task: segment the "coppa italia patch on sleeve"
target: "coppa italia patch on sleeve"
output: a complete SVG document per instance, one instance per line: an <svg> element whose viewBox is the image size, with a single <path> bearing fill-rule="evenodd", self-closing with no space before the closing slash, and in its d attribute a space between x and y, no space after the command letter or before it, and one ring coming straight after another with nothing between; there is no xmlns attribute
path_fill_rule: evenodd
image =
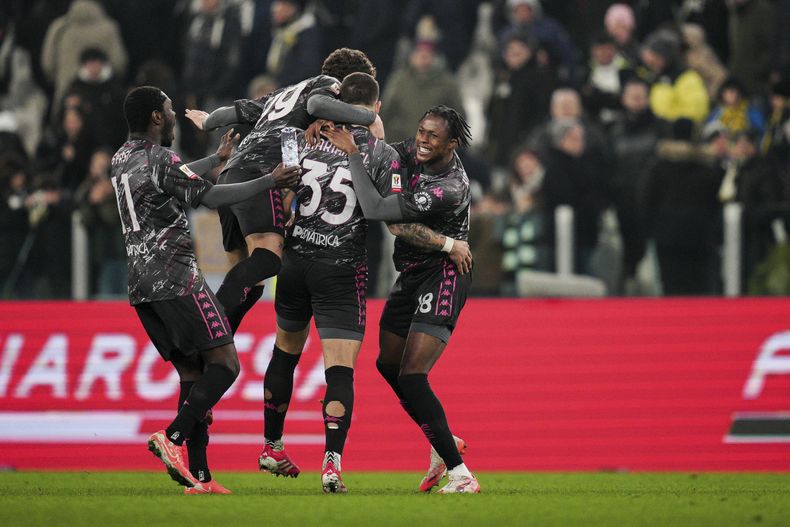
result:
<svg viewBox="0 0 790 527"><path fill-rule="evenodd" d="M391 188L392 192L401 192L402 190L402 186L401 175L398 173L393 173L392 176L392 184Z"/></svg>
<svg viewBox="0 0 790 527"><path fill-rule="evenodd" d="M341 88L339 83L333 83L330 87L329 89L337 96L341 95L340 94Z"/></svg>
<svg viewBox="0 0 790 527"><path fill-rule="evenodd" d="M185 174L188 178L193 179L197 179L200 177L190 169L187 165L183 164L179 167L179 170Z"/></svg>

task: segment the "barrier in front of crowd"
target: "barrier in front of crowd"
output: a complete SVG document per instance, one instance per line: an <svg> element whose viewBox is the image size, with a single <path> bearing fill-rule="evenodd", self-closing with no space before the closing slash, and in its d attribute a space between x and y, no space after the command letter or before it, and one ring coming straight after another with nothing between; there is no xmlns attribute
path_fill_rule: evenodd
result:
<svg viewBox="0 0 790 527"><path fill-rule="evenodd" d="M465 460L473 470L641 470L790 471L790 299L681 299L495 300L470 298L447 349L431 375L431 383L444 404L453 431L471 445ZM0 302L0 467L23 469L161 469L144 444L148 434L165 426L176 412L178 381L172 369L160 360L130 306L121 302ZM354 419L343 461L345 470L417 470L426 468L428 444L375 369L381 300L368 303L369 326L357 366ZM262 380L273 346L274 315L271 303L260 302L249 315L235 339L243 372L217 408L211 431L211 461L216 469L255 470L262 434ZM323 444L321 405L325 386L319 346L314 330L295 376L294 396L285 430L290 452L305 469L319 469Z"/></svg>

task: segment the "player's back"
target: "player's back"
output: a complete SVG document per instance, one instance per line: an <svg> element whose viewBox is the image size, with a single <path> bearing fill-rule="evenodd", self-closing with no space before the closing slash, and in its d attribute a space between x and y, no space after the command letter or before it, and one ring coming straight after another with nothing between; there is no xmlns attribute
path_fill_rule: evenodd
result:
<svg viewBox="0 0 790 527"><path fill-rule="evenodd" d="M226 169L237 165L245 166L245 161L262 161L266 163L279 162L280 156L279 146L281 130L286 127L305 129L316 119L307 111L307 103L312 95L326 95L335 98L339 93L339 82L332 77L321 75L304 80L297 84L281 88L258 100L239 100L235 102L237 115L240 121L254 124L254 128L241 143L236 152L228 161Z"/></svg>
<svg viewBox="0 0 790 527"><path fill-rule="evenodd" d="M301 164L305 171L301 179L306 188L299 192L299 216L287 241L287 246L310 258L324 260L337 265L356 264L366 260L365 239L367 232L367 224L354 192L347 155L323 139L313 146L305 145L304 134L300 134ZM380 193L387 195L391 192L393 183L393 162L398 160L397 152L383 142L375 139L366 127L351 127L351 131L369 173ZM395 179L399 184L399 174Z"/></svg>

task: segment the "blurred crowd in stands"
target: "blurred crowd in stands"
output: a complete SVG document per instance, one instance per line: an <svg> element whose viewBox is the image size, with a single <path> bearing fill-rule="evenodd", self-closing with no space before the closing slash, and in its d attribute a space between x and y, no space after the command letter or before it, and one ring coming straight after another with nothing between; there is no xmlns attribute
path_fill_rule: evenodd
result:
<svg viewBox="0 0 790 527"><path fill-rule="evenodd" d="M129 86L151 84L164 88L180 117L185 108L215 109L239 98L254 98L317 74L324 56L340 46L362 49L376 65L382 90L382 116L390 143L411 136L422 113L435 104L461 108L473 128L473 146L460 153L473 185L472 247L476 257L475 290L480 295L518 295L519 275L533 271L555 272L555 208L567 204L574 209L574 272L603 280L610 295L721 295L722 210L727 203L743 203L743 293L782 294L790 291L790 254L784 221L790 214L790 0L491 0L5 0L0 7L0 298L70 298L72 216L77 211L90 236L91 295L100 299L125 295L125 256L112 185L108 178L109 159L127 136L121 103ZM214 137L197 131L181 116L175 148L186 158L196 159L213 150ZM381 233L371 238L371 259L385 261L389 240Z"/></svg>

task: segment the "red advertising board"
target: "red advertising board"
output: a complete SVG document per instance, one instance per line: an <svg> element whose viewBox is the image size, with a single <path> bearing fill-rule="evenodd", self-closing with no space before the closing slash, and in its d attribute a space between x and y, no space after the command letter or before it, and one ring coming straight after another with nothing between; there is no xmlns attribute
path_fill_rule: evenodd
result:
<svg viewBox="0 0 790 527"><path fill-rule="evenodd" d="M476 470L790 470L790 299L513 300L470 299L444 355L431 374L431 383L445 406L453 432L468 441L467 465ZM28 469L160 469L144 445L146 436L165 425L175 413L178 383L172 369L160 360L131 308L123 303L0 303L0 466ZM375 370L378 327L370 325L357 366L355 414L343 462L347 470L414 470L426 468L428 444ZM236 341L243 369L239 379L216 408L210 450L213 468L255 471L262 434L262 379L272 350L274 314L271 303L259 303L244 322ZM320 400L325 391L319 341L312 338L296 373L294 396L286 424L286 445L304 469L319 469L323 444ZM377 321L384 303L370 300L368 321Z"/></svg>

